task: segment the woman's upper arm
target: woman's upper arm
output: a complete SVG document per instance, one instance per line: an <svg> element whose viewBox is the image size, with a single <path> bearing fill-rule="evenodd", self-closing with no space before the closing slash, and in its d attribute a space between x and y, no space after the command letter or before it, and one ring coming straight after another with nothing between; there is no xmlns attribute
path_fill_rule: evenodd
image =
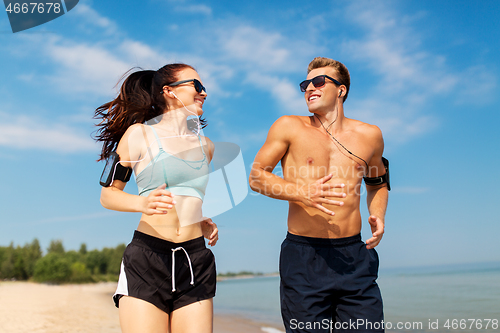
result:
<svg viewBox="0 0 500 333"><path fill-rule="evenodd" d="M133 168L136 162L140 160L141 154L141 149L140 145L144 140L141 128L142 124L136 124L129 127L120 140L117 146L116 152L120 158L120 164L125 167ZM119 180L114 180L109 189L113 188L121 190L125 189L126 183ZM105 191L106 187L102 189Z"/></svg>

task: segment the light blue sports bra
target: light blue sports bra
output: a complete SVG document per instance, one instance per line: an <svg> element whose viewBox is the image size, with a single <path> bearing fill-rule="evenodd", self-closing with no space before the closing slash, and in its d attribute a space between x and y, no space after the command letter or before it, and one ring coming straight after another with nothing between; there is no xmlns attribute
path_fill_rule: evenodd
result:
<svg viewBox="0 0 500 333"><path fill-rule="evenodd" d="M140 196L148 196L150 192L154 190L162 184L167 184L166 189L176 195L198 197L203 201L208 180L209 169L208 164L208 160L203 149L203 145L200 136L198 136L203 155L203 159L195 161L185 160L168 153L162 147L159 137L154 128L150 126L157 140L159 147L159 152L145 168L136 176L136 180Z"/></svg>

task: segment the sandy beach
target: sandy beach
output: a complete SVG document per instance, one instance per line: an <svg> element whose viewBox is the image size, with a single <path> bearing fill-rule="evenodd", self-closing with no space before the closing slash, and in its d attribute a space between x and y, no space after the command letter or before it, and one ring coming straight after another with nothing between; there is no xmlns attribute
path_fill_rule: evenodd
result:
<svg viewBox="0 0 500 333"><path fill-rule="evenodd" d="M116 283L106 283L75 285L49 285L26 282L0 282L0 332L5 333L96 333L120 333L118 310L114 307L111 297L116 287ZM276 333L281 331L264 324L233 316L215 314L214 323L214 333L260 333L264 332L271 333Z"/></svg>

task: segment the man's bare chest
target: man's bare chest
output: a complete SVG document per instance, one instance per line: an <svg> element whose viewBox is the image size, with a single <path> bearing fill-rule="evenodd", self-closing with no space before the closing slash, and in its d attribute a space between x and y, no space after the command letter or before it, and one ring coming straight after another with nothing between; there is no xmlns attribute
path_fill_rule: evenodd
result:
<svg viewBox="0 0 500 333"><path fill-rule="evenodd" d="M333 178L351 179L363 177L366 167L367 162L371 156L370 147L354 135L344 135L334 139L331 136L312 132L314 133L305 133L292 142L286 155L282 162L283 169L284 173L295 178L319 179L329 174L333 174Z"/></svg>

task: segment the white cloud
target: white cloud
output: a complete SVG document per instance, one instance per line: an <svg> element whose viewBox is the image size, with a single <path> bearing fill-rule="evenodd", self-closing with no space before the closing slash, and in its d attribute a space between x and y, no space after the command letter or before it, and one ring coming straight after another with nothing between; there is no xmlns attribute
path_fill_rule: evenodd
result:
<svg viewBox="0 0 500 333"><path fill-rule="evenodd" d="M39 119L24 116L12 117L0 113L0 146L19 149L38 149L58 152L63 153L72 153L86 151L96 151L96 143L90 138L89 134L68 125L59 123L47 123Z"/></svg>
<svg viewBox="0 0 500 333"><path fill-rule="evenodd" d="M291 53L289 50L281 46L283 38L279 33L275 33L262 31L250 26L239 26L229 31L230 33L221 35L223 49L229 57L259 66L259 68L272 68L276 69L276 66L283 66L289 59Z"/></svg>
<svg viewBox="0 0 500 333"><path fill-rule="evenodd" d="M492 91L496 85L496 79L488 74L484 68L466 69L461 73L450 69L444 56L424 51L422 44L422 36L409 25L421 19L426 13L419 12L411 19L395 12L384 3L356 2L347 7L346 18L366 32L358 38L344 41L341 46L347 58L369 69L377 79L364 99L349 101L346 105L346 115L350 112L362 120L379 125L386 136L391 137L391 142L403 143L439 127L439 120L431 104L437 99L443 96L462 95L462 77L470 77L471 71L478 80L472 89L474 95Z"/></svg>
<svg viewBox="0 0 500 333"><path fill-rule="evenodd" d="M310 60L318 48L308 42L297 39L287 37L276 31L271 31L236 22L229 22L230 28L224 26L216 30L215 38L218 46L222 52L221 58L226 59L237 64L241 68L251 72L259 71L272 73L305 71L304 62Z"/></svg>
<svg viewBox="0 0 500 333"><path fill-rule="evenodd" d="M244 78L243 82L248 83L262 91L269 93L278 102L268 107L276 109L276 114L290 114L301 115L308 114L304 101L296 82L292 82L282 74L291 73L306 72L306 65L317 51L319 47L312 44L308 41L288 37L275 30L264 29L244 23L231 21L225 23L232 28L222 26L215 30L214 39L221 54L217 56L219 60L229 64Z"/></svg>
<svg viewBox="0 0 500 333"><path fill-rule="evenodd" d="M206 5L202 4L192 4L190 0L170 0L168 1L169 5L169 9L172 9L178 12L196 14L201 14L209 16L212 14L212 8Z"/></svg>
<svg viewBox="0 0 500 333"><path fill-rule="evenodd" d="M80 2L71 13L76 14L82 18L85 24L80 27L88 29L89 26L97 27L99 29L100 33L104 33L109 35L114 34L118 31L117 26L115 22L101 15L92 8L85 4Z"/></svg>
<svg viewBox="0 0 500 333"><path fill-rule="evenodd" d="M118 91L119 87L114 88L121 77L134 66L140 66L146 69L156 69L168 62L167 56L145 44L134 40L126 40L112 48L82 43L74 43L61 38L54 38L43 45L46 53L54 63L59 65L53 74L49 74L49 79L64 91L74 93L90 93L96 96L108 96L113 95ZM114 48L117 52L111 52Z"/></svg>
<svg viewBox="0 0 500 333"><path fill-rule="evenodd" d="M346 117L359 119L364 122L376 125L381 128L385 139L392 142L404 143L425 133L428 133L436 129L440 124L440 119L431 114L418 112L423 102L418 98L411 96L407 99L402 98L398 100L387 98L380 98L380 95L363 99L353 100L348 100L344 106L344 110Z"/></svg>
<svg viewBox="0 0 500 333"><path fill-rule="evenodd" d="M248 73L248 81L252 83L263 90L270 91L273 96L278 102L281 108L277 113L283 114L306 115L308 113L303 96L299 91L298 86L292 83L287 79L274 76L256 73Z"/></svg>
<svg viewBox="0 0 500 333"><path fill-rule="evenodd" d="M59 38L54 38L50 42L45 44L45 51L51 59L51 60L59 65L55 73L49 76L51 80L64 90L75 93L86 93L90 92L98 96L106 96L112 94L112 89L120 78L130 67L129 63L121 59L102 47L90 45L73 43Z"/></svg>
<svg viewBox="0 0 500 333"><path fill-rule="evenodd" d="M185 12L189 13L198 14L210 15L212 14L212 10L209 6L203 5L187 5L185 6L178 6L177 5L176 10L180 12Z"/></svg>
<svg viewBox="0 0 500 333"><path fill-rule="evenodd" d="M119 52L128 63L135 63L140 66L146 69L157 69L169 62L172 62L173 56L167 53L158 51L154 49L150 46L141 42L133 40L128 39L123 42L118 46Z"/></svg>
<svg viewBox="0 0 500 333"><path fill-rule="evenodd" d="M347 11L350 19L366 31L365 35L361 38L344 42L342 46L350 58L366 64L374 73L382 79L377 89L388 95L397 95L402 92L407 92L411 89L423 89L419 92L427 97L451 91L458 83L458 73L453 73L446 68L446 59L442 56L429 53L422 50L419 34L411 29L408 23L412 21L394 12L384 4L370 2L370 6L366 6L366 2L356 2L349 6Z"/></svg>

